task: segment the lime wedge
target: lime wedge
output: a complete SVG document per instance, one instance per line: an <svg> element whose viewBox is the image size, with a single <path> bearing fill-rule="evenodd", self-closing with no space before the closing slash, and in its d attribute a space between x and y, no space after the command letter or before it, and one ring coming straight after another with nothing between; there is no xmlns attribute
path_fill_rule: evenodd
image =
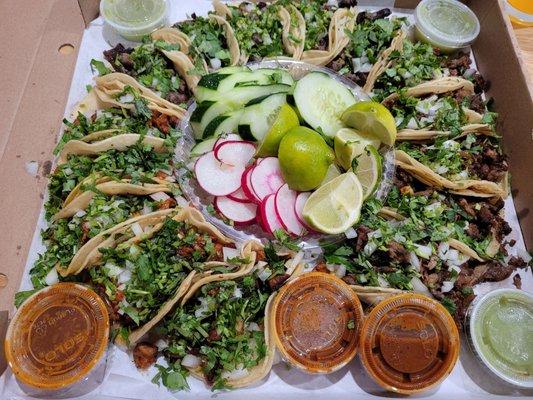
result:
<svg viewBox="0 0 533 400"><path fill-rule="evenodd" d="M348 128L343 128L338 131L334 139L334 147L337 163L347 171L351 170L352 166L352 160L362 154L367 146L371 145L375 148L379 148L381 142L377 138L371 135L361 133L355 130Z"/></svg>
<svg viewBox="0 0 533 400"><path fill-rule="evenodd" d="M364 196L364 200L374 193L381 179L382 173L382 159L376 148L371 145L368 145L363 152L363 153L356 158L357 165L354 170L354 171L360 182L363 189Z"/></svg>
<svg viewBox="0 0 533 400"><path fill-rule="evenodd" d="M262 157L273 156L277 156L280 142L284 135L291 129L299 125L299 120L298 116L292 107L287 104L283 104L279 109L279 111L274 119L272 124L259 146L257 152L257 156Z"/></svg>
<svg viewBox="0 0 533 400"><path fill-rule="evenodd" d="M323 180L320 185L321 187L335 178L341 175L341 173L338 167L337 167L333 162L329 167Z"/></svg>
<svg viewBox="0 0 533 400"><path fill-rule="evenodd" d="M321 232L329 234L339 234L345 231L352 226L359 220L360 216L361 207L363 203L363 189L356 175L351 171L341 175L322 186L312 193L304 206L303 212L303 216L307 223L314 229Z"/></svg>
<svg viewBox="0 0 533 400"><path fill-rule="evenodd" d="M363 133L369 134L374 136L387 145L393 145L396 139L397 130L394 118L390 112L386 107L379 103L371 101L363 101L355 104L347 108L343 113L341 117L342 122L348 126L356 129Z"/></svg>

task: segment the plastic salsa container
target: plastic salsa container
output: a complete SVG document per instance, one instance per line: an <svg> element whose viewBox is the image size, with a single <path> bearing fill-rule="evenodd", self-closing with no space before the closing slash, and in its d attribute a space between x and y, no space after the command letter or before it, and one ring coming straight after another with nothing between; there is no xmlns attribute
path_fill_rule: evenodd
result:
<svg viewBox="0 0 533 400"><path fill-rule="evenodd" d="M444 52L452 52L468 46L476 39L480 31L480 26L479 21L475 14L465 5L455 0L422 0L416 8L415 13L415 32L418 39L439 48Z"/></svg>
<svg viewBox="0 0 533 400"><path fill-rule="evenodd" d="M498 289L478 298L468 309L465 327L471 348L483 365L500 378L516 386L524 388L533 388L533 295L517 289Z"/></svg>
<svg viewBox="0 0 533 400"><path fill-rule="evenodd" d="M292 365L309 373L328 373L338 370L349 362L356 355L363 318L362 306L356 295L347 284L340 279L332 275L316 272L301 275L282 287L275 300L273 306L274 336L276 344L284 359Z"/></svg>
<svg viewBox="0 0 533 400"><path fill-rule="evenodd" d="M168 5L166 0L102 0L100 3L100 13L106 22L122 36L126 39L134 41L140 41L144 35L147 35L166 24Z"/></svg>
<svg viewBox="0 0 533 400"><path fill-rule="evenodd" d="M95 388L105 373L105 357L109 334L109 318L104 302L95 292L81 285L73 283L58 283L36 293L23 303L8 327L5 342L6 359L19 383L25 391L34 395L46 396L59 394L73 396L79 395Z"/></svg>
<svg viewBox="0 0 533 400"><path fill-rule="evenodd" d="M386 390L403 394L412 394L426 390L437 385L451 372L458 358L460 346L459 334L453 319L446 309L438 302L422 295L414 294L401 294L382 301L371 311L363 325L360 342L360 357L365 368L375 381Z"/></svg>

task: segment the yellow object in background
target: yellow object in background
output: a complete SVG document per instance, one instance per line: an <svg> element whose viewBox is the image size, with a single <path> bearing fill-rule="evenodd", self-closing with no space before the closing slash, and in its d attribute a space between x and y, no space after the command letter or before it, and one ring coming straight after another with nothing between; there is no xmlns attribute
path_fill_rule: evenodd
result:
<svg viewBox="0 0 533 400"><path fill-rule="evenodd" d="M507 0L506 5L506 9L512 22L515 24L525 26L533 26L533 0Z"/></svg>

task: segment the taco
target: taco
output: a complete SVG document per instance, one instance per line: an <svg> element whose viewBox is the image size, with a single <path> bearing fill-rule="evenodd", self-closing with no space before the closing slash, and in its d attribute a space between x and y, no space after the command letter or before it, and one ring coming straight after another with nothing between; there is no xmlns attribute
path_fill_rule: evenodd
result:
<svg viewBox="0 0 533 400"><path fill-rule="evenodd" d="M124 133L128 133L157 138L175 140L178 134L177 130L179 119L174 116L154 111L139 113L136 108L132 109L119 107L114 104L104 102L97 96L95 91L91 90L85 98L76 105L69 119L63 119L64 128L60 139L53 153L58 155L68 141L77 140L89 143L101 140ZM136 106L141 107L146 104L143 99L139 99Z"/></svg>
<svg viewBox="0 0 533 400"><path fill-rule="evenodd" d="M98 184L111 177L115 180L131 179L133 184L151 179L156 176L161 179L172 180L169 172L172 168L172 160L175 140L166 141L162 139L150 138L149 143L157 139L156 150L150 145L146 145L148 137L135 134L123 134L90 144L80 141L69 141L64 147L58 164L51 175L48 190L48 198L45 204L46 217L48 220L72 200L83 187L90 187Z"/></svg>
<svg viewBox="0 0 533 400"><path fill-rule="evenodd" d="M256 383L268 374L273 364L275 349L271 336L270 305L276 289L293 274L297 274L302 268L297 256L279 256L269 245L265 250L256 242L249 242L244 245L245 252L256 255L261 260L256 263L232 272L217 272L215 268L207 275L193 283L177 308L166 316L160 325L153 334L169 344L162 351L169 365L167 370L181 375L183 384L181 388L187 388L186 377L191 375L203 381L215 389L244 387ZM177 353L174 349L181 349Z"/></svg>
<svg viewBox="0 0 533 400"><path fill-rule="evenodd" d="M213 1L215 12L232 27L240 52L239 64L244 64L250 61L260 61L266 58L273 58L287 56L298 60L302 55L305 32L305 21L299 10L288 2L237 2L226 4L217 1Z"/></svg>
<svg viewBox="0 0 533 400"><path fill-rule="evenodd" d="M166 55L173 61L176 68L188 83L191 90L195 88L199 78L210 70L237 65L240 59L240 49L233 30L226 20L215 12L209 12L207 17L198 16L193 13L190 19L176 23L172 26L178 34L184 35L188 43L188 47L183 49L179 52L174 51ZM160 31L155 31L152 37L158 38L162 36ZM163 34L168 35L168 31Z"/></svg>
<svg viewBox="0 0 533 400"><path fill-rule="evenodd" d="M166 195L172 188L171 183L164 181L158 182L133 184L126 181L122 182L102 179L105 183L97 184L92 188L84 191L79 190L70 203L64 207L52 217L48 225L41 233L42 240L46 247L45 251L39 255L30 272L30 278L35 288L40 288L58 281L57 271L66 269L80 248L95 237L111 228L132 218L160 210L170 208L176 205L174 198Z"/></svg>
<svg viewBox="0 0 533 400"><path fill-rule="evenodd" d="M166 100L153 91L144 86L139 83L132 77L123 73L114 72L103 76L99 76L95 78L96 86L92 89L100 100L105 104L111 105L132 110L147 117L151 116L151 112L156 112L176 117L181 120L185 114L186 110L178 105Z"/></svg>
<svg viewBox="0 0 533 400"><path fill-rule="evenodd" d="M212 225L208 224L198 210L187 207L144 215L134 221L129 220L119 228L107 233L103 244L93 248L79 264L71 263L64 275L78 274L84 270L88 271L92 285L101 289L104 298L115 312L115 321L131 331L128 338L130 344L134 344L147 331L156 324L180 297L184 295L198 273L202 273L214 266L235 269L253 267L253 257L245 253L237 251L234 244ZM236 252L240 255L229 262L226 255L227 251Z"/></svg>
<svg viewBox="0 0 533 400"><path fill-rule="evenodd" d="M355 10L348 8L339 8L331 15L331 20L329 24L327 38L327 46L323 49L312 49L304 51L302 55L301 60L315 65L324 66L337 57L344 49L348 44L351 41L346 32L352 31L355 24Z"/></svg>
<svg viewBox="0 0 533 400"><path fill-rule="evenodd" d="M103 62L92 59L90 65L96 69L101 77L113 72L118 72L126 74L137 80L140 84L154 92L160 97L182 108L186 108L187 103L191 97L186 81L182 79L179 70L175 68L175 63L167 55L187 49L187 41L184 34L168 32L171 28L163 28L157 35L153 34L145 39L143 43L133 48L126 48L120 43L111 49L103 51L103 56L109 67Z"/></svg>
<svg viewBox="0 0 533 400"><path fill-rule="evenodd" d="M405 37L404 18L387 18L391 13L389 9L383 9L373 13L369 12L359 12L356 17L356 22L352 30L346 32L350 40L348 44L340 54L328 63L326 67L330 68L362 87L366 92L371 92L375 80L388 66L390 62L388 58L391 52L396 51L402 46Z"/></svg>

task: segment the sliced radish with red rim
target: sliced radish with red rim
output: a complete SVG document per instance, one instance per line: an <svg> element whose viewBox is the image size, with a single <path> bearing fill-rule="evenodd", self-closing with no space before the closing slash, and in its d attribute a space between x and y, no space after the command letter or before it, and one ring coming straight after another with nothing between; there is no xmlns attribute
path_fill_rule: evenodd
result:
<svg viewBox="0 0 533 400"><path fill-rule="evenodd" d="M272 234L279 229L283 229L281 222L278 217L275 208L275 194L271 194L266 196L260 206L261 222L262 220L263 227L268 233Z"/></svg>
<svg viewBox="0 0 533 400"><path fill-rule="evenodd" d="M251 202L252 200L248 198L248 197L244 192L242 188L242 183L240 188L236 191L228 195L227 197L235 201L247 203L247 202ZM245 173L244 171L243 175Z"/></svg>
<svg viewBox="0 0 533 400"><path fill-rule="evenodd" d="M225 217L233 221L237 225L249 225L255 221L257 210L257 205L252 203L244 203L233 200L225 196L217 197L216 196L214 204L217 211Z"/></svg>
<svg viewBox="0 0 533 400"><path fill-rule="evenodd" d="M303 217L303 209L307 201L311 194L311 192L302 192L298 194L295 202L294 209L296 216L299 222L303 225L309 230L311 230L311 229L308 225Z"/></svg>
<svg viewBox="0 0 533 400"><path fill-rule="evenodd" d="M243 139L237 134L230 133L219 137L215 142L213 148L213 150L216 150L217 147L223 143L227 142L228 141L242 141Z"/></svg>
<svg viewBox="0 0 533 400"><path fill-rule="evenodd" d="M239 165L246 166L253 157L256 151L256 146L252 142L244 141L226 141L221 144L215 148L214 152L217 159L221 162L225 163L229 165Z"/></svg>
<svg viewBox="0 0 533 400"><path fill-rule="evenodd" d="M194 169L196 177L200 186L208 193L215 196L226 196L236 191L241 185L241 177L244 171L244 166L232 166L222 163L215 158L214 153L211 151L199 157L195 164Z"/></svg>
<svg viewBox="0 0 533 400"><path fill-rule="evenodd" d="M281 186L285 183L282 177L279 161L276 157L267 157L253 168L250 179L251 187L256 195L261 201L270 194L275 194Z"/></svg>
<svg viewBox="0 0 533 400"><path fill-rule="evenodd" d="M253 164L252 166L247 167L243 174L241 178L241 187L244 193L249 200L256 203L260 203L261 200L259 199L253 190L252 186L251 185L251 173L254 168Z"/></svg>
<svg viewBox="0 0 533 400"><path fill-rule="evenodd" d="M295 204L298 193L295 191L289 188L288 184L283 184L275 195L275 209L278 217L282 225L287 232L299 236L303 235L306 230L305 226L300 223L295 212Z"/></svg>

